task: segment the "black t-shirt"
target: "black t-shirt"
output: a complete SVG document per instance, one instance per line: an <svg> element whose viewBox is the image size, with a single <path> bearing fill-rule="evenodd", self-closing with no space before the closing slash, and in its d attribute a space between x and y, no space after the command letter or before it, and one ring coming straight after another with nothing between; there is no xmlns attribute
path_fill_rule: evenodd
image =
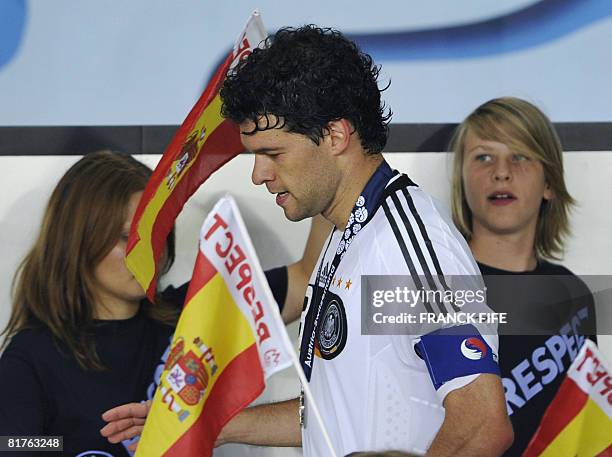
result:
<svg viewBox="0 0 612 457"><path fill-rule="evenodd" d="M595 316L592 297L586 285L567 268L541 260L535 270L518 273L495 268L478 263L487 288L487 302L494 311L515 311L515 316L523 321L520 335L499 334L499 362L508 410L515 434L513 446L504 453L505 457L521 456L536 430L546 409L553 399L570 365L584 341L585 335L594 340ZM533 335L525 326L533 325ZM574 319L575 325L571 325L572 318L578 315L580 319ZM503 274L505 279L495 278Z"/></svg>
<svg viewBox="0 0 612 457"><path fill-rule="evenodd" d="M14 436L29 435L63 435L64 454L75 456L85 452L103 451L115 457L129 455L121 444L113 445L100 435L99 431L105 424L100 415L105 411L120 404L143 401L154 369L169 343L173 332L173 328L154 321L141 312L128 320L98 321L92 331L99 357L107 369L101 372L82 369L66 348L54 341L50 331L45 327L20 331L11 341L0 360L0 435ZM14 456L39 455L35 453L16 452Z"/></svg>
<svg viewBox="0 0 612 457"><path fill-rule="evenodd" d="M82 369L67 349L54 340L50 331L44 326L21 331L13 337L0 359L0 436L63 436L64 455L87 457L121 457L130 456L122 444L111 444L98 433L105 424L101 417L104 411L122 404L141 401L151 396L156 385L153 381L163 363L161 359L170 343L174 328L148 318L142 311L128 320L97 321L92 331L98 355L107 369L101 372ZM283 305L287 290L287 270L283 267L265 272L276 300ZM188 288L186 284L178 288L170 287L163 292L163 299L181 307ZM17 457L58 455L57 453L1 452L2 457L13 455Z"/></svg>

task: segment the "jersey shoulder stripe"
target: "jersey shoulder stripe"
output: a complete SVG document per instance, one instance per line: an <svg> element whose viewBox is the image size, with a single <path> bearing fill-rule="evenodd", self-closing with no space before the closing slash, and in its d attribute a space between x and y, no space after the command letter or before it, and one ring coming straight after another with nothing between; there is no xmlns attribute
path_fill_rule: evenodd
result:
<svg viewBox="0 0 612 457"><path fill-rule="evenodd" d="M416 270L413 261L403 237L387 200L385 200L382 204L383 209L390 226L398 244L411 276L415 284L418 289L423 289L423 285L421 279ZM433 309L429 303L425 301L424 305L429 313L433 313Z"/></svg>
<svg viewBox="0 0 612 457"><path fill-rule="evenodd" d="M399 174L391 180L385 189L383 193L383 200L385 200L391 195L395 193L400 189L411 187L418 187L418 185L413 182L406 174Z"/></svg>
<svg viewBox="0 0 612 457"><path fill-rule="evenodd" d="M385 190L383 207L385 214L416 287L421 288L425 286L431 290L443 289L450 290L446 282L442 268L422 216L419 212L411 194L416 191L416 198L423 192L405 175L399 175ZM436 301L436 307L443 315L448 312L443 302ZM434 213L425 217L440 217L434 208ZM415 264L420 267L421 277L419 277ZM430 304L425 303L427 310L432 313ZM429 197L424 193L425 198ZM452 308L456 308L453 303Z"/></svg>
<svg viewBox="0 0 612 457"><path fill-rule="evenodd" d="M412 213L421 233L422 236L425 241L425 244L434 264L436 272L441 278L443 281L443 272L433 246L426 229L422 219L419 214L416 208L413 200L410 194L406 188L402 188L401 190L406 199L409 208ZM444 286L447 290L449 288L444 282Z"/></svg>
<svg viewBox="0 0 612 457"><path fill-rule="evenodd" d="M422 236L421 240L417 239L417 235L414 230L413 223L409 220L404 203L399 200L398 193L406 190L404 188L389 196L395 207L400 220L403 224L405 230L412 245L413 251L417 258L422 270L427 285L430 290L435 290L438 288L434 280L424 253L424 248L423 244L432 244L426 233ZM446 309L444 304L439 301L436 302L437 307L441 313L446 314ZM418 213L413 214L414 218L418 217ZM420 284L417 287L422 288Z"/></svg>
<svg viewBox="0 0 612 457"><path fill-rule="evenodd" d="M426 229L425 225L421 216L418 212L413 199L408 189L404 187L401 190L404 196L421 234L425 242L425 245L428 251L436 272L437 278L444 290L450 290L450 288L446 282L445 276L432 242ZM461 309L451 303L452 309L456 312Z"/></svg>

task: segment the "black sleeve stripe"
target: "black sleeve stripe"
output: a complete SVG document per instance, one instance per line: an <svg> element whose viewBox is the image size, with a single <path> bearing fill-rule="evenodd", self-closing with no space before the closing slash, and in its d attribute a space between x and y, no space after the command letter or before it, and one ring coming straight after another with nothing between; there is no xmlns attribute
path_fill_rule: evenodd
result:
<svg viewBox="0 0 612 457"><path fill-rule="evenodd" d="M399 228L392 214L389 206L386 200L381 204L398 243L413 280L419 289L423 289L423 286L417 273L403 238L399 230ZM428 313L433 313L433 309L429 303L426 300L424 304Z"/></svg>
<svg viewBox="0 0 612 457"><path fill-rule="evenodd" d="M418 226L422 236L425 241L426 246L436 269L437 274L443 277L443 272L432 244L425 227L423 222L415 206L414 202L407 189L403 188L402 191L406 199L409 208Z"/></svg>
<svg viewBox="0 0 612 457"><path fill-rule="evenodd" d="M424 275L431 290L437 290L437 286L431 274L419 242L402 204L399 199L397 193L390 195L393 202L404 225L410 239L412 245L423 271ZM447 314L447 311L443 304L438 300L434 301L442 314Z"/></svg>
<svg viewBox="0 0 612 457"><path fill-rule="evenodd" d="M440 264L424 224L417 210L413 200L406 188L401 188L402 192L407 202L409 208L418 226L437 273L438 278L445 290L451 290L447 284ZM452 306L455 311L459 311L459 308L452 303Z"/></svg>

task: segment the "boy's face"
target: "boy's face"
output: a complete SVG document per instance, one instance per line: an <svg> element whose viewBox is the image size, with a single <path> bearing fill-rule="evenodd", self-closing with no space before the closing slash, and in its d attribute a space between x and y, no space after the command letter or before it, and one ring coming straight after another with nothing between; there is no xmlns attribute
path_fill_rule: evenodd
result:
<svg viewBox="0 0 612 457"><path fill-rule="evenodd" d="M284 211L286 218L292 221L298 221L321 213L329 207L334 197L339 175L329 150L327 138L321 138L319 146L302 134L290 133L283 129L272 128L249 135L241 134L242 142L246 149L254 153L255 157L252 180L255 185L265 184L269 192L276 195L276 202ZM253 130L254 122L247 121L239 125L241 132Z"/></svg>
<svg viewBox="0 0 612 457"><path fill-rule="evenodd" d="M465 140L465 152L462 167L463 182L467 203L472 212L472 230L475 237L483 230L499 235L520 234L531 236L535 233L539 212L542 201L552 199L553 193L545 179L542 163L538 160L518 151L511 150L505 143L481 139L468 130Z"/></svg>

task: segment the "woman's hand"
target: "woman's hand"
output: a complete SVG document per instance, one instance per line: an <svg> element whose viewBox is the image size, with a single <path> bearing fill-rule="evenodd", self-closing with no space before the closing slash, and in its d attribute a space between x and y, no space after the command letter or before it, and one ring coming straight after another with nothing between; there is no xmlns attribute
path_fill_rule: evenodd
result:
<svg viewBox="0 0 612 457"><path fill-rule="evenodd" d="M151 399L143 403L131 403L122 405L111 409L103 413L102 419L109 423L100 430L101 435L107 438L110 443L118 443L136 436L140 435L143 429L145 421L151 407ZM127 447L132 451L136 449L137 442Z"/></svg>

